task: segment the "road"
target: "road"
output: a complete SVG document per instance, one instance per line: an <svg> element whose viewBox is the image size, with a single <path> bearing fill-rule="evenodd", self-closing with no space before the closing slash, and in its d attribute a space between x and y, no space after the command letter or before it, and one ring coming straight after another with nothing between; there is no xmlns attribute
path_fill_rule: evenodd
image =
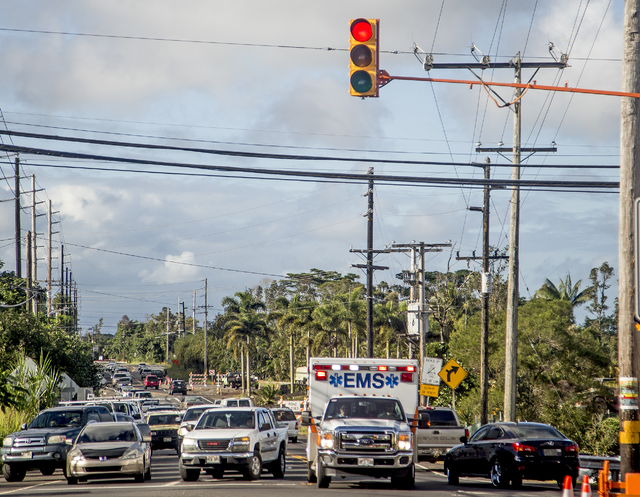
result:
<svg viewBox="0 0 640 497"><path fill-rule="evenodd" d="M152 460L152 479L144 483L134 483L133 479L95 480L73 486L67 484L61 471L57 470L52 476L43 476L38 472L29 472L23 482L11 483L0 480L0 496L72 496L111 497L118 495L125 497L131 495L143 497L173 497L178 496L199 497L209 496L214 489L219 496L244 496L258 492L261 497L282 497L284 492L297 497L322 493L326 495L344 494L355 492L361 495L406 496L408 491L392 489L388 480L382 479L361 483L332 481L329 490L318 490L316 485L307 483L307 470L305 454L306 439L301 436L297 444L290 443L288 448L286 474L284 479L277 480L267 473L261 479L254 482L245 481L239 473L228 473L223 479L215 480L203 472L198 482L183 482L178 471L178 459L173 451L155 451ZM509 489L501 490L492 488L488 480L462 478L459 486L449 486L438 465L424 463L416 473L416 485L413 492L420 491L428 497L472 496L476 497L491 496L558 497L561 493L555 483L524 482L523 488L516 491Z"/></svg>

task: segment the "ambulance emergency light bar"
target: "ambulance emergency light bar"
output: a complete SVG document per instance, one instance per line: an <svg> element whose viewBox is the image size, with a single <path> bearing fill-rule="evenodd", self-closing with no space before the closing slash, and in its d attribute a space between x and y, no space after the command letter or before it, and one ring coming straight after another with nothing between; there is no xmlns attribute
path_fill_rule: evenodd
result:
<svg viewBox="0 0 640 497"><path fill-rule="evenodd" d="M349 365L326 364L326 365L315 364L313 368L315 371L315 379L319 381L326 381L328 377L327 371L347 370L352 371L392 371L401 372L400 381L405 382L413 382L413 374L417 369L414 365L402 366L375 365L369 366L353 364Z"/></svg>

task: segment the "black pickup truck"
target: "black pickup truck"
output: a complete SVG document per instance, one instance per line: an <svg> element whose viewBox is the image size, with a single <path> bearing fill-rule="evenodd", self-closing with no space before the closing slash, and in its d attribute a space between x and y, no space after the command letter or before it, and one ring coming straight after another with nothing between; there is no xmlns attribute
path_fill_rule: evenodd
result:
<svg viewBox="0 0 640 497"><path fill-rule="evenodd" d="M26 471L39 469L43 475L52 475L57 467L65 471L67 454L81 429L89 422L111 422L113 418L109 410L105 406L93 405L91 406L74 406L56 407L42 411L28 426L22 424L21 431L9 434L4 438L1 452L3 475L7 482L19 482L25 478Z"/></svg>

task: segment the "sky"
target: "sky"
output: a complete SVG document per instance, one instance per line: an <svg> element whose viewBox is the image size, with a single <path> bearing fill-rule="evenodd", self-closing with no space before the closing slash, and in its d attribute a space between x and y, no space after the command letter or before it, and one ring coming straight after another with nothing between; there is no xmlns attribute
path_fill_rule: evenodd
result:
<svg viewBox="0 0 640 497"><path fill-rule="evenodd" d="M482 177L482 168L470 165L490 158L492 178L510 179L509 156L476 152L476 147L513 146L513 111L496 105L481 85L396 80L381 88L379 99L349 96L349 22L354 18L380 19L380 67L393 76L513 82L514 70L422 69L424 53L433 54L435 62L472 63L483 54L498 62L509 62L519 53L524 62L550 62L566 53L570 60L567 69L523 69L523 80L539 84L620 91L623 2L563 0L511 1L428 0L299 2L290 0L189 1L159 0L92 2L80 0L5 0L0 3L0 130L185 148L328 157L342 160L289 160L204 154L182 150L156 150L0 135L0 143L74 153L185 164L300 171L365 173L372 166L375 174L465 179ZM221 310L221 298L291 274L317 269L364 274L350 266L364 261L349 249L367 248L367 187L365 183L201 170L181 167L46 156L20 153L22 202L21 236L31 229L31 175L35 175L38 247L38 281L47 279L47 202L54 208L53 265L54 291L58 291L61 245L78 290L80 328L84 332L103 319L103 333L114 333L122 315L141 321L167 307L175 313L181 300L189 317L195 308L198 321L203 320L205 278L210 318ZM617 270L618 190L522 190L520 235L520 292L529 299L548 277L554 283L567 276L587 287L590 269L606 261ZM530 90L522 98L522 147L557 147L556 153L538 153L523 161L522 179L619 181L616 168L568 169L564 165L619 166L620 98ZM374 187L374 249L411 241L453 244L451 249L426 255L426 271L467 269L467 262L455 258L482 252L482 215L467 208L482 205L482 190L459 186L409 185L382 182ZM0 166L5 178L0 184L0 256L6 270L15 270L13 167L15 155L2 152ZM510 189L493 189L491 196L490 244L502 248L509 244ZM374 282L398 283L394 276L411 265L406 254L381 254L374 262L390 269L375 272ZM513 99L511 88L494 88L505 102ZM406 163L366 162L382 158Z"/></svg>

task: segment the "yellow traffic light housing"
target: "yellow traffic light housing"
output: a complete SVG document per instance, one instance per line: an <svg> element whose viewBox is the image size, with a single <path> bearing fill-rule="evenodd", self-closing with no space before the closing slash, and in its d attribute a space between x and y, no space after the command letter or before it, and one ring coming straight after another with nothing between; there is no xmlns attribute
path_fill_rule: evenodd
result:
<svg viewBox="0 0 640 497"><path fill-rule="evenodd" d="M359 18L350 21L350 94L354 96L367 97L378 97L378 90L379 86L378 77L379 59L378 55L379 51L378 41L379 23L379 19L369 19Z"/></svg>

